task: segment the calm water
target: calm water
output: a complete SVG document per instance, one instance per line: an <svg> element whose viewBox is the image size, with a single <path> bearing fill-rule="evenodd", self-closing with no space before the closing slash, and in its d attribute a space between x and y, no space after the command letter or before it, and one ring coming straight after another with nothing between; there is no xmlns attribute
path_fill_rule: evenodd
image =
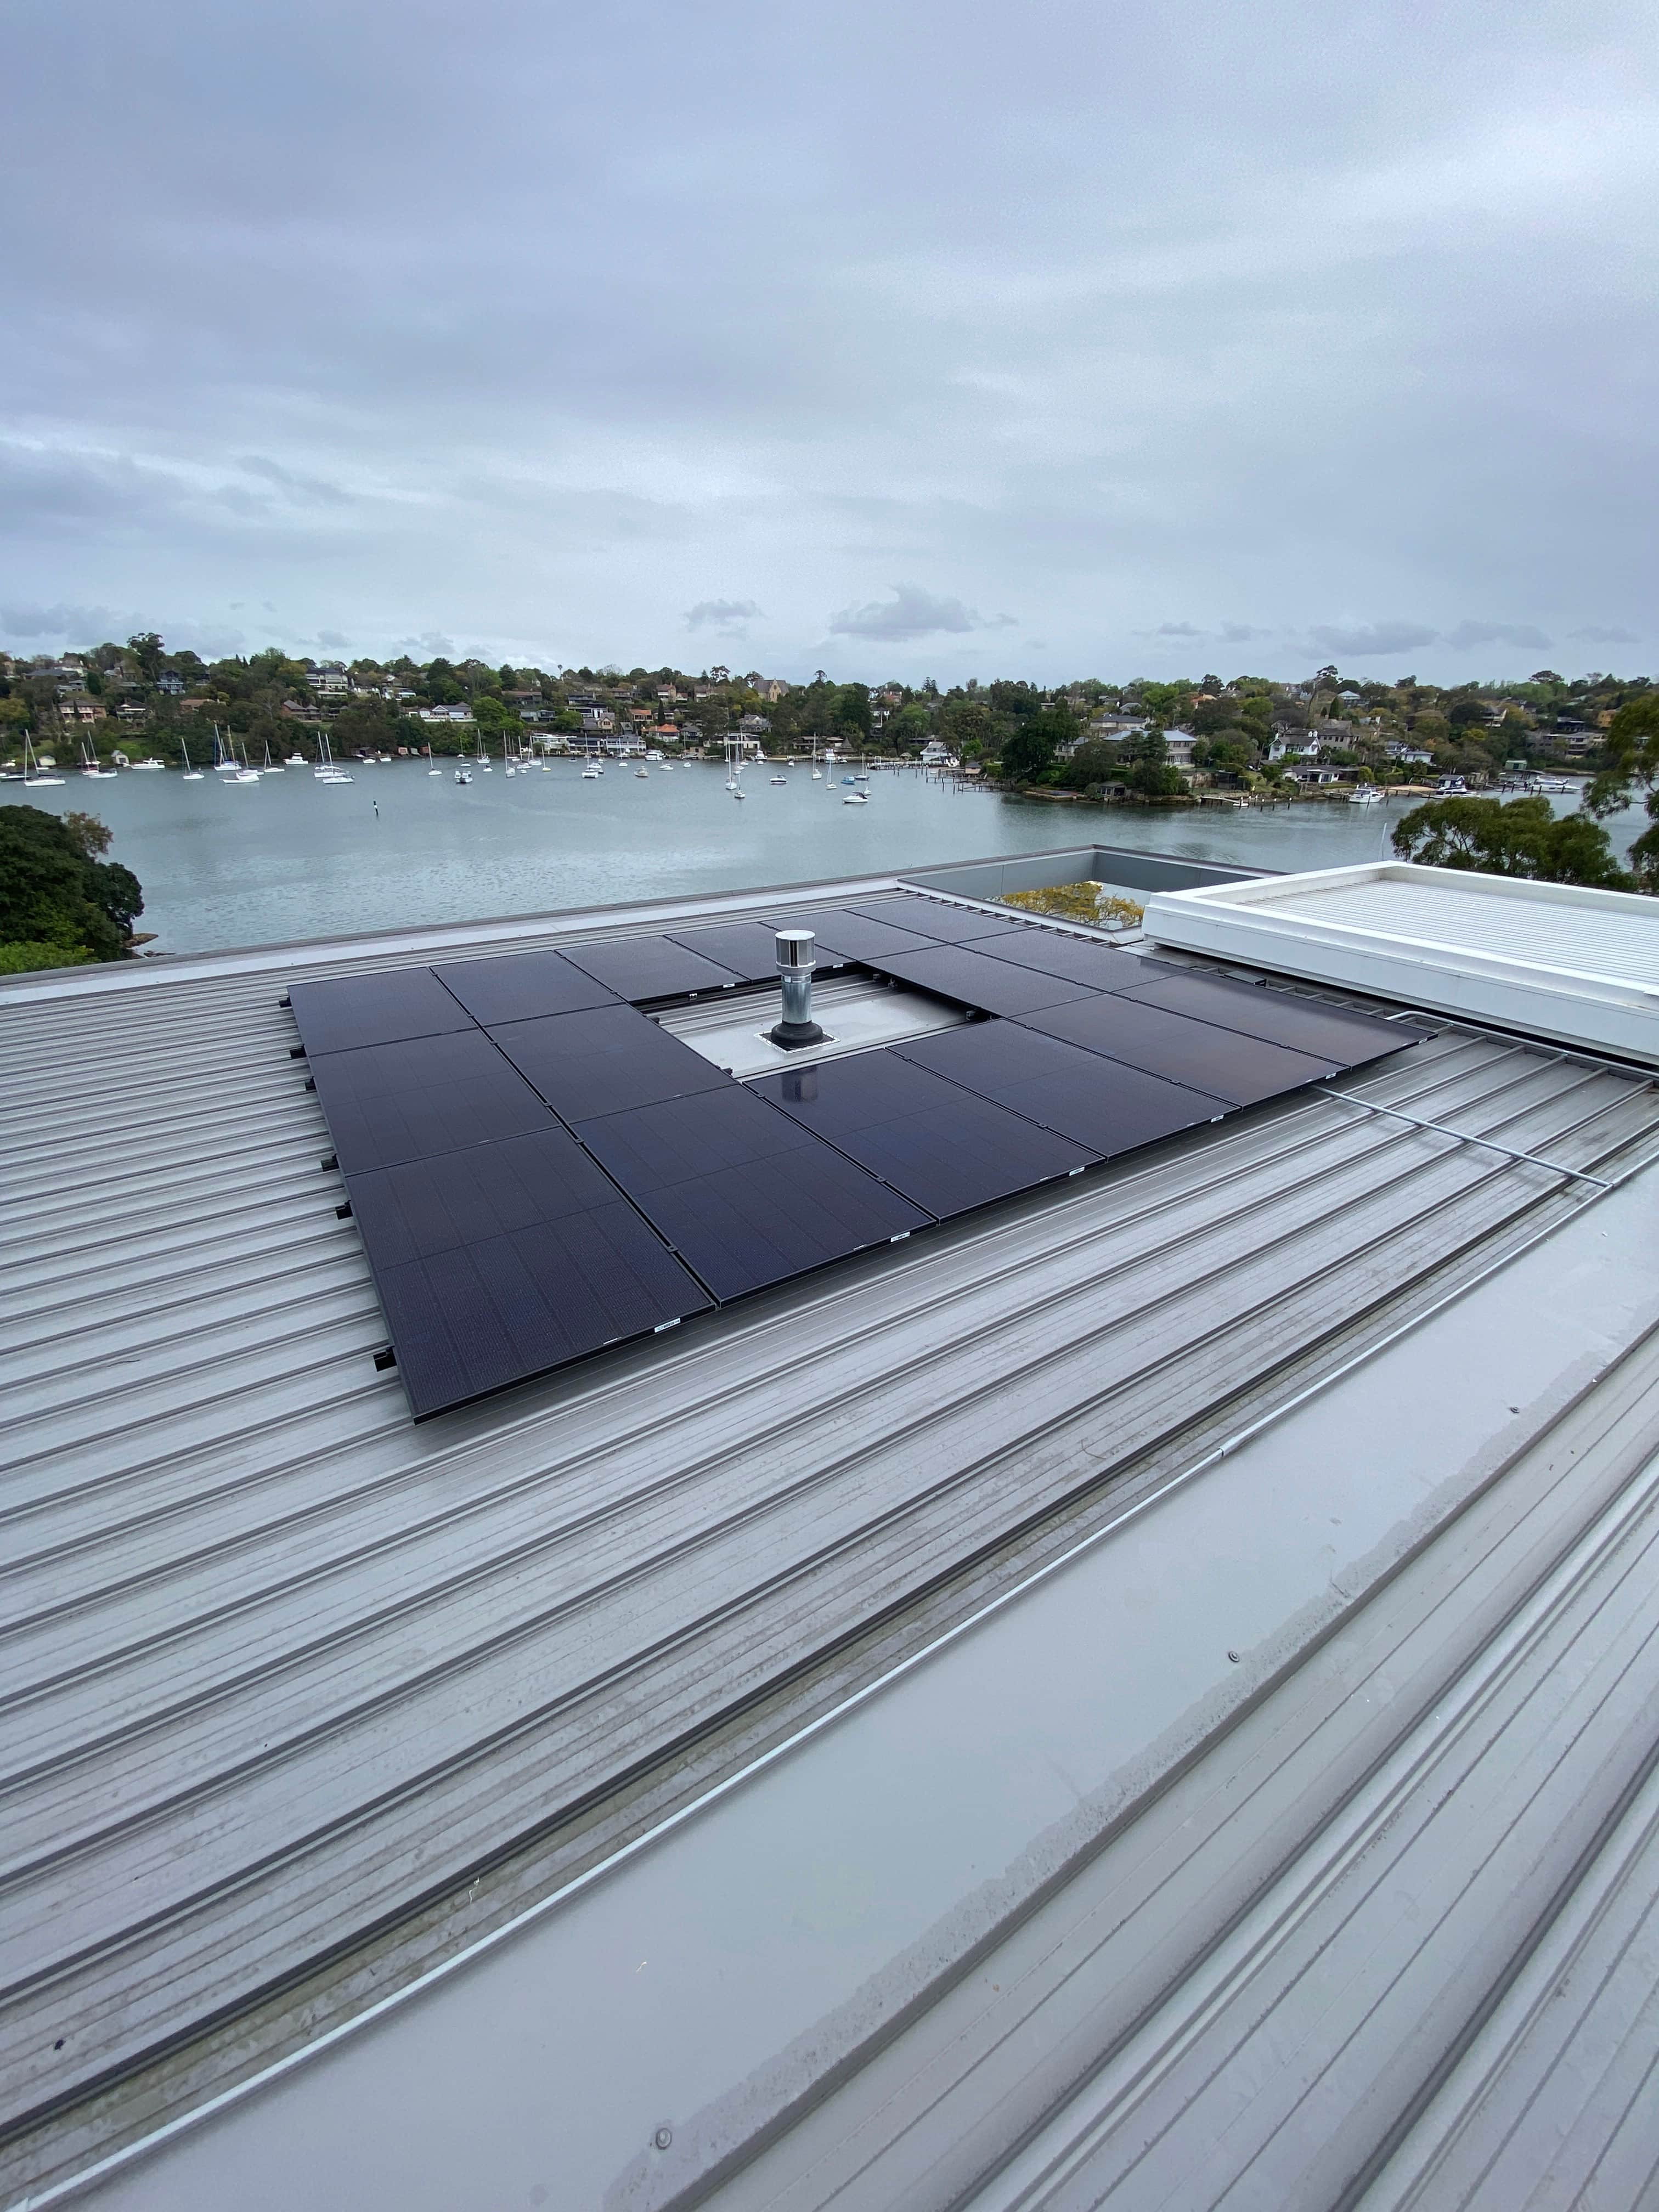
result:
<svg viewBox="0 0 1659 2212"><path fill-rule="evenodd" d="M574 761L508 780L500 767L463 787L410 762L356 768L350 786L326 787L296 769L242 786L216 777L186 784L178 773L123 775L112 784L69 775L59 789L0 786L0 801L95 813L116 833L112 854L139 876L157 951L212 949L880 871L1099 842L1286 872L1383 856L1403 801L1372 808L1309 804L1265 812L1212 809L1160 811L1054 805L947 787L913 772L875 772L867 807L842 807L839 789L793 769L781 788L750 771L742 805L727 797L722 766L684 764L641 781L614 764L599 781L582 781Z"/></svg>

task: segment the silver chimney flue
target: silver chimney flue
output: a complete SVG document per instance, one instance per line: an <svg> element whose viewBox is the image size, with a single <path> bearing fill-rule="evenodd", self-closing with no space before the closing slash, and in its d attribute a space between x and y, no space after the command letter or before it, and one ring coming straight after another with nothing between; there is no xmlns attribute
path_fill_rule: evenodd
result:
<svg viewBox="0 0 1659 2212"><path fill-rule="evenodd" d="M768 1033L771 1041L787 1050L822 1042L826 1034L812 1018L811 1000L812 975L815 966L815 937L811 931L781 929L775 933L775 949L781 988L782 1019Z"/></svg>

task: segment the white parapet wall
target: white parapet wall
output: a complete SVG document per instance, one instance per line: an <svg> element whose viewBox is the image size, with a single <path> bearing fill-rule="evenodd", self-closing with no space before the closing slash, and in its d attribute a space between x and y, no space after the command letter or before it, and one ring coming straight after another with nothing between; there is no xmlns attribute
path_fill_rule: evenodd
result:
<svg viewBox="0 0 1659 2212"><path fill-rule="evenodd" d="M1659 1065L1659 901L1632 894L1515 879L1393 862L1381 862L1157 894L1146 903L1146 935L1161 944L1461 1016L1571 1045Z"/></svg>

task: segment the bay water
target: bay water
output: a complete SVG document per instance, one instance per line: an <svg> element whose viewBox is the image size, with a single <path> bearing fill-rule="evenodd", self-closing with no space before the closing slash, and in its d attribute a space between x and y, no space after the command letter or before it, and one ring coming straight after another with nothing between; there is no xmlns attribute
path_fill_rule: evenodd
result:
<svg viewBox="0 0 1659 2212"><path fill-rule="evenodd" d="M1310 801L1271 810L1105 808L1027 800L939 781L913 769L872 771L866 806L846 806L841 780L812 781L809 768L749 769L741 803L729 796L721 765L653 763L643 781L619 762L590 781L572 758L508 778L499 763L464 787L419 761L351 765L352 782L331 787L296 768L241 784L213 774L187 783L179 772L122 773L113 783L66 773L61 787L0 787L0 801L95 814L115 833L111 854L139 877L156 952L222 949L879 872L1095 843L1285 872L1389 857L1390 828L1413 800L1367 807ZM1612 825L1620 851L1644 823Z"/></svg>

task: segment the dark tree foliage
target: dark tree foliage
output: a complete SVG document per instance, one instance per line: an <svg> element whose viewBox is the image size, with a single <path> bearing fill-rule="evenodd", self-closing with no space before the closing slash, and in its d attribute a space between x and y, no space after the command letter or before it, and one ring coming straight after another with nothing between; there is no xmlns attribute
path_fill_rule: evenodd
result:
<svg viewBox="0 0 1659 2212"><path fill-rule="evenodd" d="M129 870L99 858L109 843L109 831L93 817L72 813L64 818L27 805L0 806L0 945L60 946L71 955L109 961L125 957L131 928L143 905L140 885Z"/></svg>
<svg viewBox="0 0 1659 2212"><path fill-rule="evenodd" d="M1583 812L1556 818L1545 798L1523 798L1508 803L1463 795L1427 802L1407 814L1394 830L1392 844L1401 858L1432 866L1628 890L1635 880L1618 866L1605 830Z"/></svg>
<svg viewBox="0 0 1659 2212"><path fill-rule="evenodd" d="M998 769L1004 779L1021 785L1039 781L1054 764L1057 749L1054 735L1041 725L1043 718L1034 716L1019 723L1002 741Z"/></svg>
<svg viewBox="0 0 1659 2212"><path fill-rule="evenodd" d="M1594 778L1585 795L1585 804L1593 815L1604 816L1621 810L1641 794L1653 826L1638 836L1632 847L1630 857L1641 888L1659 892L1659 694L1650 693L1626 702L1615 712L1605 739L1606 767Z"/></svg>

